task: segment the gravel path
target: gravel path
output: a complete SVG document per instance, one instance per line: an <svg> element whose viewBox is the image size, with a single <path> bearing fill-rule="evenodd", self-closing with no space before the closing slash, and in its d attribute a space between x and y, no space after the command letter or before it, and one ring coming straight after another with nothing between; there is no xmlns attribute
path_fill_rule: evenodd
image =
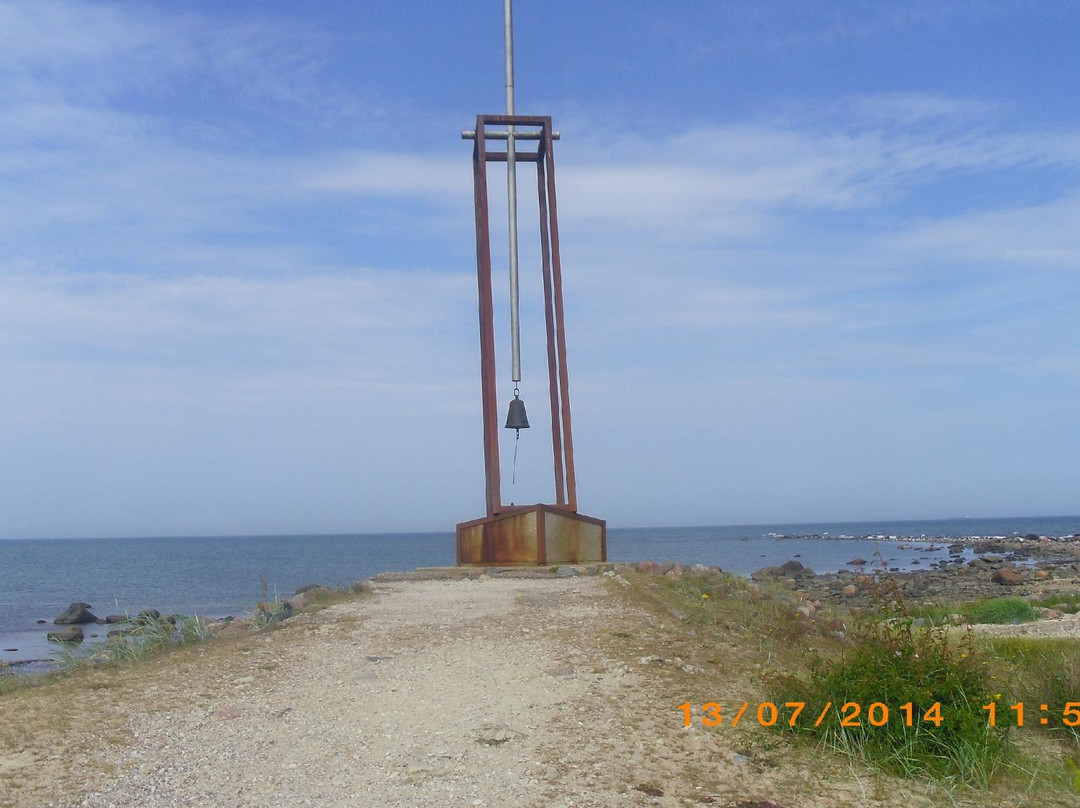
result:
<svg viewBox="0 0 1080 808"><path fill-rule="evenodd" d="M591 640L597 631L627 617L604 603L604 585L594 577L544 581L419 582L377 585L372 597L294 619L299 625L250 640L231 656L212 660L182 682L157 681L146 689L147 701L163 709L135 711L130 718L131 742L108 751L103 762L118 773L111 783L77 802L83 808L205 806L624 806L638 803L619 776L592 766L617 732L604 710L635 678L628 666L609 662Z"/></svg>
<svg viewBox="0 0 1080 808"><path fill-rule="evenodd" d="M646 603L621 576L515 579L484 577L480 580L380 582L370 595L290 619L278 630L204 643L128 666L85 670L48 686L20 691L0 702L0 808L241 808L487 806L491 808L617 808L715 805L721 808L929 808L942 802L920 782L897 781L852 762L787 746L771 731L753 725L683 729L679 703L758 701L768 668L739 661L748 648L700 640L695 629ZM1021 794L996 803L1004 806L1033 805ZM975 794L955 800L956 805L982 805Z"/></svg>

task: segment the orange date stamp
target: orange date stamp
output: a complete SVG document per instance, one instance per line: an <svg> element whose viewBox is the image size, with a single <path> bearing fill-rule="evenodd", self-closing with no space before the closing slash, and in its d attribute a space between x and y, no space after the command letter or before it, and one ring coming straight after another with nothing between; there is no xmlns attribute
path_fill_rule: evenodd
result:
<svg viewBox="0 0 1080 808"><path fill-rule="evenodd" d="M826 721L838 721L841 727L860 727L865 723L875 727L885 726L890 720L899 720L909 727L918 722L924 722L939 728L943 720L940 703L935 702L924 710L909 702L891 710L883 702L874 702L865 706L855 702L836 704L828 702L820 709L812 708L808 711L806 702L796 701L777 703L766 701L755 704L748 702L732 706L726 711L718 701L701 704L696 716L702 726L713 728L723 726L738 727L740 722L755 723L762 727L785 726L794 728L809 722L815 727L820 727ZM688 728L693 724L695 716L694 704L687 702L677 706L683 715L683 726Z"/></svg>
<svg viewBox="0 0 1080 808"><path fill-rule="evenodd" d="M900 722L907 727L926 725L940 728L946 720L939 701L923 707L910 702L892 707L880 701L866 704L855 702L836 703L829 701L819 710L801 701L777 703L766 701L755 704L745 701L741 705L733 704L726 710L719 702L707 702L697 707L688 701L676 707L682 714L684 728L692 727L695 717L702 726L711 728L725 726L736 728L741 722L754 723L764 727L803 727L809 723L819 728L827 721L836 721L842 728L883 727L892 722ZM1046 704L1039 704L1036 721L1040 725L1061 724L1067 727L1080 727L1080 702L1067 702L1061 710ZM1006 707L1003 712L1008 718L1002 723L1018 727L1025 727L1025 706L1022 701ZM982 706L989 726L999 726L997 701Z"/></svg>

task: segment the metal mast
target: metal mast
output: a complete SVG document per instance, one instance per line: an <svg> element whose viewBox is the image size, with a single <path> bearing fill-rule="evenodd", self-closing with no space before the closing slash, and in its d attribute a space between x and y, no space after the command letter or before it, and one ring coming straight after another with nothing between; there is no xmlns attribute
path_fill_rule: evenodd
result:
<svg viewBox="0 0 1080 808"><path fill-rule="evenodd" d="M511 123L507 128L507 181L508 203L510 313L512 381L516 384L521 381L518 268L517 186L516 176L515 128ZM505 0L504 7L505 69L506 79L506 104L508 116L514 116L514 88L512 0Z"/></svg>

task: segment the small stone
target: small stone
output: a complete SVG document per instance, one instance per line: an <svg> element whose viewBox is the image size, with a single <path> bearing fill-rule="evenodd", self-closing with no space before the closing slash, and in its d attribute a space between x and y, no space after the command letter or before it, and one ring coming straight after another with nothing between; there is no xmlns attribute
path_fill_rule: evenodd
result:
<svg viewBox="0 0 1080 808"><path fill-rule="evenodd" d="M732 763L738 766L743 766L747 765L751 762L750 758L745 755L738 753L733 753L731 757Z"/></svg>
<svg viewBox="0 0 1080 808"><path fill-rule="evenodd" d="M849 584L843 588L841 592L842 596L848 598L853 597L857 595L857 587L853 584Z"/></svg>

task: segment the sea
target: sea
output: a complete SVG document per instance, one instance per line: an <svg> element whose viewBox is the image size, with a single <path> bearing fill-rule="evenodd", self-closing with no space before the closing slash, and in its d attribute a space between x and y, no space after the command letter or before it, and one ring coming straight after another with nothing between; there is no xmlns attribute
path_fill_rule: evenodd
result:
<svg viewBox="0 0 1080 808"><path fill-rule="evenodd" d="M447 566L455 563L455 540L453 532L387 534L0 540L0 660L14 664L0 670L39 670L55 661L57 650L44 639L55 617L74 601L88 602L98 617L156 609L165 614L197 614L209 617L249 615L257 601L292 595L299 586L314 583L341 587L385 571L404 571L425 566ZM920 569L945 556L947 540L974 537L1080 535L1080 516L945 520L608 529L609 561L673 561L720 566L727 572L746 575L761 567L795 559L820 573L837 571L857 556L871 561L878 551L893 569ZM103 639L105 626L86 626L90 641ZM933 551L928 540L938 540Z"/></svg>

